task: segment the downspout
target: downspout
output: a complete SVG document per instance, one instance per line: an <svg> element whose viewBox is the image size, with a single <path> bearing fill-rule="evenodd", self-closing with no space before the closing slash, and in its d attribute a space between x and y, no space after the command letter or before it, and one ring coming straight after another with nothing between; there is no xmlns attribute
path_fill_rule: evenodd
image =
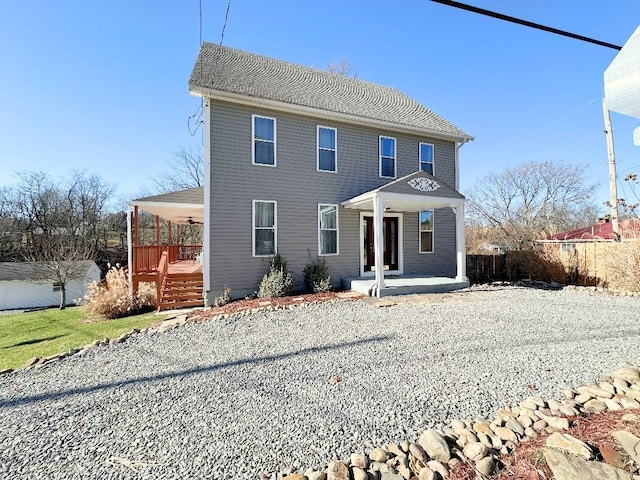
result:
<svg viewBox="0 0 640 480"><path fill-rule="evenodd" d="M129 294L133 297L133 274L132 270L133 266L132 235L131 220L131 206L129 203L127 206L127 254L128 276Z"/></svg>
<svg viewBox="0 0 640 480"><path fill-rule="evenodd" d="M203 269L203 279L205 302L205 307L212 303L213 298L209 298L211 290L211 265L210 261L211 235L211 185L212 181L211 172L211 130L210 105L211 99L205 97L204 102L204 129L203 133L204 139L203 143L205 167L204 190L203 247L202 251Z"/></svg>

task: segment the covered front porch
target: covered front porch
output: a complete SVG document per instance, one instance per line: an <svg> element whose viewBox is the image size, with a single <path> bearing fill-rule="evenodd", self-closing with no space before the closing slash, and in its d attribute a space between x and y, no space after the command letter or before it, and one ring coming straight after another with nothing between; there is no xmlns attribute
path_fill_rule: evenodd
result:
<svg viewBox="0 0 640 480"><path fill-rule="evenodd" d="M421 170L343 202L342 206L347 209L359 210L365 232L361 236L361 259L360 278L342 278L342 286L366 295L378 297L414 293L443 292L467 287L469 283L466 273L464 213L464 197L454 189L427 173ZM451 228L455 225L455 238L452 230L447 243L450 253L438 258L447 266L446 270L456 273L450 277L437 275L435 271L425 267L423 273L420 266L417 270L414 265L423 265L415 254L411 265L410 274L406 274L401 245L398 252L393 251L399 243L395 236L402 237L402 213L418 213L419 223L415 227L425 231L425 238L420 234L420 254L438 255L439 250L433 248L433 225L423 229L423 225L433 221L433 209L451 208L454 214L446 224ZM429 239L431 243L431 251L427 251Z"/></svg>
<svg viewBox="0 0 640 480"><path fill-rule="evenodd" d="M158 309L200 306L204 306L203 285L202 238L202 226L204 218L204 208L203 187L191 189L132 200L129 204L128 213L128 266L131 293L136 293L141 282L155 283ZM153 224L145 229L141 227L143 212L153 216ZM149 229L153 230L151 239L149 233Z"/></svg>
<svg viewBox="0 0 640 480"><path fill-rule="evenodd" d="M373 278L369 277L345 278L341 280L342 288L346 290L351 290L364 295L371 296L376 296L380 298L387 296L428 293L443 293L461 289L469 286L468 280L459 281L455 278L443 277L435 277L411 275L393 275L385 277L384 286L374 291L375 283Z"/></svg>

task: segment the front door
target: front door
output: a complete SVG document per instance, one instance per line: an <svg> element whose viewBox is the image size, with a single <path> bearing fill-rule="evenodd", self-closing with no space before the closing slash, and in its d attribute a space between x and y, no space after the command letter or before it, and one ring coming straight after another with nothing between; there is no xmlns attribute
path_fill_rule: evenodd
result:
<svg viewBox="0 0 640 480"><path fill-rule="evenodd" d="M383 217L383 224L384 248L384 270L398 270L398 217ZM364 216L362 226L364 243L363 247L364 255L363 259L365 272L375 271L375 252L374 241L373 216Z"/></svg>

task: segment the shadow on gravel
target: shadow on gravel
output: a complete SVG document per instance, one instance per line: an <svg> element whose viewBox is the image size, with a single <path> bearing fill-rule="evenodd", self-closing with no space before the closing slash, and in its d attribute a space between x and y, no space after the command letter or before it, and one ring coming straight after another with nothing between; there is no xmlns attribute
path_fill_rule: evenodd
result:
<svg viewBox="0 0 640 480"><path fill-rule="evenodd" d="M248 364L277 361L306 355L347 348L370 343L387 341L392 339L391 334L390 335L376 336L354 341L313 347L294 352L242 359L234 361L199 367L158 375L136 378L84 387L5 400L0 400L0 408L20 406L26 404L58 399L67 396L84 394L131 385L142 384L171 378L188 376L211 372L226 368Z"/></svg>

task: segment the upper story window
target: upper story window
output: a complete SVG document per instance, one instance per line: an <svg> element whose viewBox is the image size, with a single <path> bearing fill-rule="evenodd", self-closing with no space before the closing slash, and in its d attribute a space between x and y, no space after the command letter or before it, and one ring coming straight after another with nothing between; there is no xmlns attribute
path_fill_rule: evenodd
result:
<svg viewBox="0 0 640 480"><path fill-rule="evenodd" d="M277 205L275 201L269 201L253 200L253 256L269 256L274 255L277 251Z"/></svg>
<svg viewBox="0 0 640 480"><path fill-rule="evenodd" d="M337 141L337 129L329 127L319 126L317 128L317 171L336 172L337 170L337 151L336 147Z"/></svg>
<svg viewBox="0 0 640 480"><path fill-rule="evenodd" d="M276 166L276 119L274 118L252 115L252 136L253 140L252 161L253 164L272 166Z"/></svg>
<svg viewBox="0 0 640 480"><path fill-rule="evenodd" d="M338 206L335 204L318 204L319 228L319 255L338 255Z"/></svg>
<svg viewBox="0 0 640 480"><path fill-rule="evenodd" d="M419 226L420 242L419 253L431 253L434 251L433 238L434 225L433 221L434 215L434 210L428 210L419 212L419 219L420 224Z"/></svg>
<svg viewBox="0 0 640 480"><path fill-rule="evenodd" d="M424 143L419 143L419 155L420 169L434 176L434 147L432 144Z"/></svg>
<svg viewBox="0 0 640 480"><path fill-rule="evenodd" d="M396 178L396 139L391 137L379 136L379 177Z"/></svg>

